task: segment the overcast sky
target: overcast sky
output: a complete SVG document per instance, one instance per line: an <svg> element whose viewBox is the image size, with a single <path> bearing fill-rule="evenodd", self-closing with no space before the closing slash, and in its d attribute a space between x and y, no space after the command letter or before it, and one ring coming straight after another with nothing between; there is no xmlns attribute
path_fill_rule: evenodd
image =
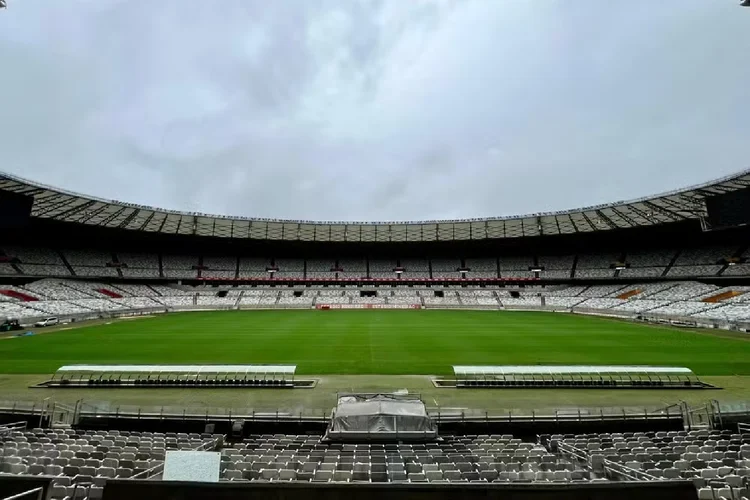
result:
<svg viewBox="0 0 750 500"><path fill-rule="evenodd" d="M647 195L701 182L750 167L750 8L739 7L736 0L458 0L454 1L170 0L8 0L8 10L0 10L0 170L86 194L173 209L246 216L335 220L404 220L508 215L571 208Z"/></svg>

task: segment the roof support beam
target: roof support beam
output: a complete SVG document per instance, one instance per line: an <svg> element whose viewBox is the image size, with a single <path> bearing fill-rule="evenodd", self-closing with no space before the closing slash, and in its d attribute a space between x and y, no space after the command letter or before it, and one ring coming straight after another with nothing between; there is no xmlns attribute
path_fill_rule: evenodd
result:
<svg viewBox="0 0 750 500"><path fill-rule="evenodd" d="M566 214L567 215L572 226L575 232L575 233L579 233L579 231L575 222L572 218L571 212Z"/></svg>
<svg viewBox="0 0 750 500"><path fill-rule="evenodd" d="M587 215L585 212L580 212L584 219L589 225L591 227L592 231L597 231L598 229L594 223L592 221Z"/></svg>
<svg viewBox="0 0 750 500"><path fill-rule="evenodd" d="M54 202L47 206L45 206L43 210L41 210L34 215L38 217L41 217L53 211L67 206L73 203L78 200L78 198L70 197L61 201Z"/></svg>
<svg viewBox="0 0 750 500"><path fill-rule="evenodd" d="M112 205L106 205L106 204L90 212L82 214L80 218L75 222L85 224L96 216L103 212Z"/></svg>
<svg viewBox="0 0 750 500"><path fill-rule="evenodd" d="M77 213L77 212L85 210L98 202L94 200L89 200L87 202L69 209L59 214L53 216L54 219L59 220L63 220L69 215ZM80 198L75 198L75 200L80 200Z"/></svg>
<svg viewBox="0 0 750 500"><path fill-rule="evenodd" d="M101 226L107 226L110 222L114 220L119 216L126 210L131 207L124 206L104 219L98 224ZM135 212L139 211L137 209L133 211Z"/></svg>
<svg viewBox="0 0 750 500"><path fill-rule="evenodd" d="M633 205L629 205L628 208L647 221L651 224L656 224L660 222L651 214L647 213ZM674 218L674 214L660 207L656 206L657 211L665 216L670 218L670 220L674 221L679 220Z"/></svg>
<svg viewBox="0 0 750 500"><path fill-rule="evenodd" d="M608 225L610 229L616 229L619 227L611 220L600 210L596 210L595 212L598 216L601 219Z"/></svg>
<svg viewBox="0 0 750 500"><path fill-rule="evenodd" d="M680 217L683 219L687 218L682 213L691 213L688 208L668 198L664 197L659 199L659 201L670 206L674 210L669 210L654 203L649 201L646 201L643 203L651 208L656 208L656 211L658 211L664 215L669 215L674 221L674 217Z"/></svg>
<svg viewBox="0 0 750 500"><path fill-rule="evenodd" d="M163 232L163 229L165 225L168 215L165 213L159 228L158 232Z"/></svg>
<svg viewBox="0 0 750 500"><path fill-rule="evenodd" d="M140 209L136 209L131 212L131 213L127 215L123 221L119 224L118 223L118 228L123 228L125 227L140 214ZM150 217L153 217L154 212L151 212ZM111 219L114 220L114 218Z"/></svg>
<svg viewBox="0 0 750 500"><path fill-rule="evenodd" d="M149 215L144 221L142 225L137 230L144 230L148 225L155 215L157 211L152 211ZM127 226L136 215L130 214L134 217L129 216L122 222L119 224L118 228L123 228ZM140 214L140 211L138 211L133 214Z"/></svg>
<svg viewBox="0 0 750 500"><path fill-rule="evenodd" d="M614 207L610 207L611 210L621 218L627 222L631 227L635 227L639 224L633 220L630 216L626 215L625 213ZM628 208L633 208L629 206L628 206Z"/></svg>

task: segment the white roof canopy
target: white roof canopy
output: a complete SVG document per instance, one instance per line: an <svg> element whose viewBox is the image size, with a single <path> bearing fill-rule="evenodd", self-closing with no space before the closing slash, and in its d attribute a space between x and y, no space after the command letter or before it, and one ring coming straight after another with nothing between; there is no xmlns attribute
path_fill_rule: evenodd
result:
<svg viewBox="0 0 750 500"><path fill-rule="evenodd" d="M198 374L234 374L238 373L249 374L294 374L296 370L296 365L91 365L82 364L78 365L68 365L60 367L56 372L61 373L128 373L141 374L164 373L187 374L193 375Z"/></svg>
<svg viewBox="0 0 750 500"><path fill-rule="evenodd" d="M683 367L632 366L582 365L519 365L489 366L472 366L458 365L453 367L456 376L501 375L559 375L563 374L572 375L627 374L659 374L692 375L693 373L690 369Z"/></svg>

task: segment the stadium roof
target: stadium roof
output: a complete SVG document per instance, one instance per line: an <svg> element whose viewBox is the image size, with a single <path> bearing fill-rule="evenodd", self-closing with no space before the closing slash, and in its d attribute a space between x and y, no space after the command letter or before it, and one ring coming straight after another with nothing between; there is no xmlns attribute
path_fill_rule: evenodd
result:
<svg viewBox="0 0 750 500"><path fill-rule="evenodd" d="M0 173L0 191L9 191L33 197L32 216L41 219L49 219L95 226L159 233L264 240L356 242L398 242L476 240L584 233L642 226L650 226L693 219L701 219L707 216L705 198L750 187L750 169L707 183L653 196L570 210L501 217L449 220L360 222L334 221L286 220L224 216L169 210L86 196Z"/></svg>

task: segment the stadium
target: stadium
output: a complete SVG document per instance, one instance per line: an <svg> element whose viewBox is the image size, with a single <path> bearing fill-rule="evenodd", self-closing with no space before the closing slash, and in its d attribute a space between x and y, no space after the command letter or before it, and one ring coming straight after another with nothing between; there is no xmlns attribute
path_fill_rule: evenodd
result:
<svg viewBox="0 0 750 500"><path fill-rule="evenodd" d="M750 500L750 172L748 168L747 12L734 1L674 0L667 2L340 1L268 2L257 0L171 2L0 0L0 500L368 500L479 499L550 500Z"/></svg>
<svg viewBox="0 0 750 500"><path fill-rule="evenodd" d="M332 486L393 487L394 495L453 494L440 486L479 487L466 494L488 494L483 488L522 488L522 495L629 495L634 491L664 499L717 493L744 495L750 462L748 435L740 432L749 417L750 342L750 271L747 218L750 213L750 171L641 199L560 212L494 219L363 223L251 219L172 211L77 194L8 175L0 177L4 235L1 251L0 313L5 331L1 345L4 434L4 479L16 478L11 488L43 487L55 499L81 491L90 498L166 497L159 483L179 491L187 484L166 482L165 452L184 450L217 450L220 490L196 490L208 496L239 494L235 487L283 488L274 494L299 495L292 486L309 481L325 496L345 494Z"/></svg>

